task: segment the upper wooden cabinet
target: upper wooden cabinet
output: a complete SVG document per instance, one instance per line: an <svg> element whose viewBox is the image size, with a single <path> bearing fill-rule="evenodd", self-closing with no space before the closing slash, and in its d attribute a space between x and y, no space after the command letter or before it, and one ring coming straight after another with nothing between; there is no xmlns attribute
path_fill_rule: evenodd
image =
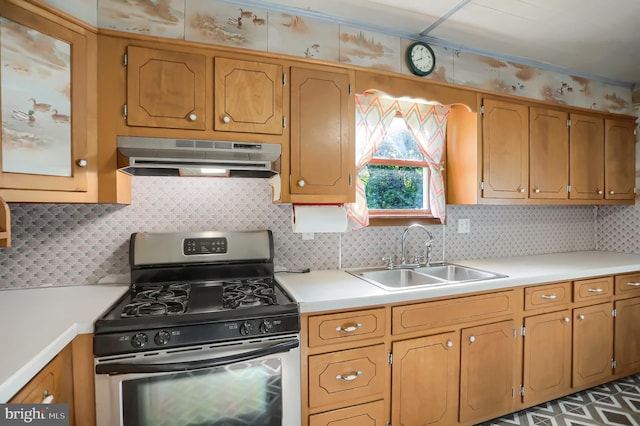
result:
<svg viewBox="0 0 640 426"><path fill-rule="evenodd" d="M633 131L635 123L632 118L588 111L581 112L576 108L549 106L545 103L497 98L479 95L481 122L477 127L477 135L472 134L473 119L467 114L451 114L450 120L458 121L448 126L447 147L447 203L452 204L600 204L633 203L635 195L634 181L635 169L635 143ZM481 153L476 163L469 156L475 152Z"/></svg>
<svg viewBox="0 0 640 426"><path fill-rule="evenodd" d="M204 130L206 121L205 102L206 56L168 50L163 50L134 46L129 46L127 50L127 101L126 114L127 124L131 126L157 127Z"/></svg>
<svg viewBox="0 0 640 426"><path fill-rule="evenodd" d="M33 7L23 9L12 2L0 0L0 25L2 29L0 48L3 65L0 75L2 122L2 134L0 138L0 195L9 202L97 202L96 175L95 98L92 94L96 83L95 35L86 29L43 10Z"/></svg>
<svg viewBox="0 0 640 426"><path fill-rule="evenodd" d="M569 177L569 146L568 113L563 111L534 107L530 107L529 112L529 120L530 132L529 136L530 156L529 170L530 180L529 197L533 199L539 198L552 199L567 199L567 188Z"/></svg>
<svg viewBox="0 0 640 426"><path fill-rule="evenodd" d="M252 133L282 134L284 126L283 117L283 95L284 77L281 65L217 57L214 60L214 100L215 104L213 125L215 130Z"/></svg>
<svg viewBox="0 0 640 426"><path fill-rule="evenodd" d="M350 90L353 74L347 71L329 71L318 69L291 67L291 74L290 181L289 190L291 202L317 202L336 203L353 202L355 198L355 151L354 142L355 102Z"/></svg>
<svg viewBox="0 0 640 426"><path fill-rule="evenodd" d="M569 150L569 180L571 187L569 195L570 199L583 200L600 200L604 198L604 119L600 117L572 113L571 118Z"/></svg>
<svg viewBox="0 0 640 426"><path fill-rule="evenodd" d="M605 119L605 198L612 200L633 200L635 196L635 142L634 131L635 123L630 120L626 121L619 120Z"/></svg>
<svg viewBox="0 0 640 426"><path fill-rule="evenodd" d="M523 199L527 198L529 153L528 140L528 109L526 105L491 99L484 99L483 104L482 135L482 147L483 169L482 180L483 198Z"/></svg>

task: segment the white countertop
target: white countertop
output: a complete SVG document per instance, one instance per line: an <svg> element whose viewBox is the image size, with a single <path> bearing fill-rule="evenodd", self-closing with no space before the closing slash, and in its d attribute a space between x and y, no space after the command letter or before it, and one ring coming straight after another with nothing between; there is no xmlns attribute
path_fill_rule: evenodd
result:
<svg viewBox="0 0 640 426"><path fill-rule="evenodd" d="M2 347L0 354L0 403L6 402L17 392L78 334L93 333L93 322L112 305L129 289L128 285L84 285L80 286L32 288L0 291L0 340Z"/></svg>
<svg viewBox="0 0 640 426"><path fill-rule="evenodd" d="M492 259L457 261L453 263L503 274L509 276L505 278L459 284L449 284L418 289L387 291L341 270L328 270L314 271L305 274L295 273L277 273L276 278L291 294L299 302L301 312L318 312L328 310L343 309L423 299L539 283L579 279L589 277L640 271L640 255L594 251L587 251Z"/></svg>

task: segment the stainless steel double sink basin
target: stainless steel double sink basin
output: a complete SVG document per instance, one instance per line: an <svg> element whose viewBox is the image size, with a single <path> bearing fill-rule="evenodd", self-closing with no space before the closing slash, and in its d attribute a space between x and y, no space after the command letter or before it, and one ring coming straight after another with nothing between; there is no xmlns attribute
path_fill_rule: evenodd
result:
<svg viewBox="0 0 640 426"><path fill-rule="evenodd" d="M496 273L459 265L446 263L436 265L412 268L386 269L373 269L369 268L363 269L346 270L351 274L367 281L386 290L392 291L426 287L486 280L507 277L506 275Z"/></svg>

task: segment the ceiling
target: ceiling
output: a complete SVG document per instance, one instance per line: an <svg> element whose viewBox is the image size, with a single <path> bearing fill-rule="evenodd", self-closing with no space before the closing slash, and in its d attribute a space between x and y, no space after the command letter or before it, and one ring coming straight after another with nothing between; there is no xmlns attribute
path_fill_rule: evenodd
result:
<svg viewBox="0 0 640 426"><path fill-rule="evenodd" d="M422 39L433 44L575 75L627 86L640 82L640 32L637 28L640 23L640 0L270 0L250 2L272 10L331 20L348 25L409 38Z"/></svg>

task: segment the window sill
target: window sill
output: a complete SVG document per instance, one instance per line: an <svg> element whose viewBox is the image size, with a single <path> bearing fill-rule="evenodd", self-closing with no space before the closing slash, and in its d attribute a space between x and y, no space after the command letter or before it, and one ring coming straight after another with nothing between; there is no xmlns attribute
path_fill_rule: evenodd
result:
<svg viewBox="0 0 640 426"><path fill-rule="evenodd" d="M439 218L427 217L405 216L370 216L369 221L369 226L402 226L414 224L433 225L441 225Z"/></svg>

